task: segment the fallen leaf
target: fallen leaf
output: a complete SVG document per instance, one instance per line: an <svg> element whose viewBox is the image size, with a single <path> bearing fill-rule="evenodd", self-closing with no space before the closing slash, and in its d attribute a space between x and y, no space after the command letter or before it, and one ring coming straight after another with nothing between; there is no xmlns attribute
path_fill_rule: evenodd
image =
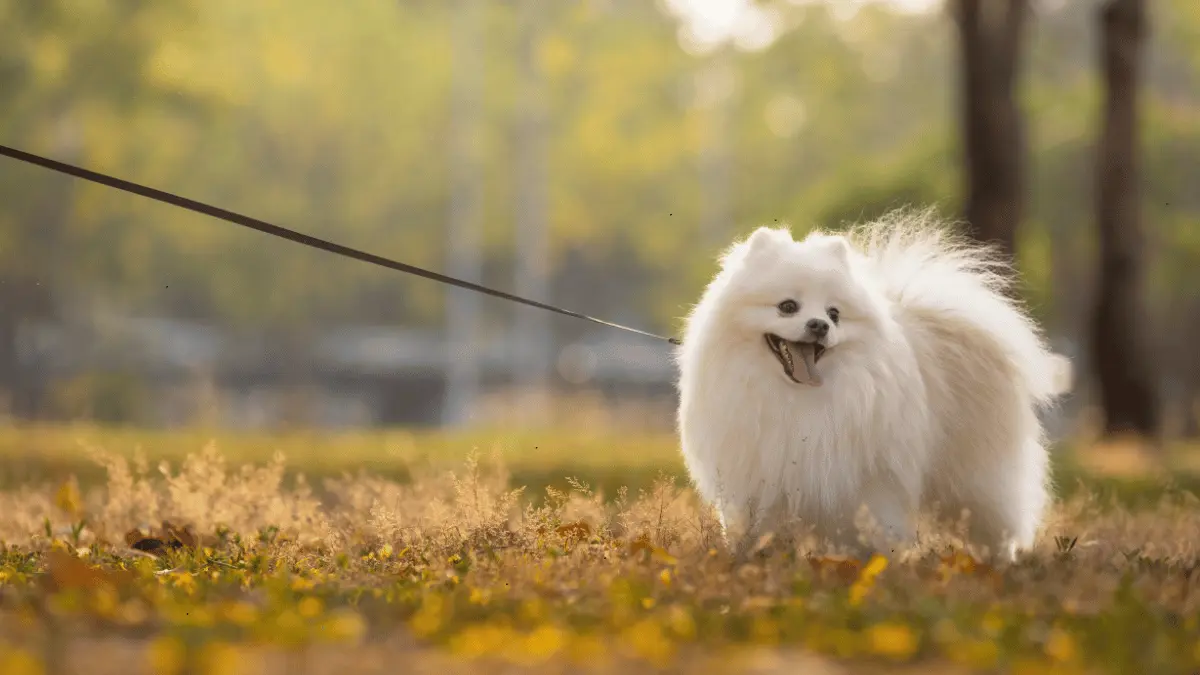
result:
<svg viewBox="0 0 1200 675"><path fill-rule="evenodd" d="M630 553L635 554L644 551L650 552L654 548L648 535L644 533L630 543Z"/></svg>
<svg viewBox="0 0 1200 675"><path fill-rule="evenodd" d="M108 570L98 567L94 567L74 556L62 551L50 551L46 557L46 571L42 578L42 582L51 592L77 588L95 589L103 586L117 587L131 579L130 573L122 570Z"/></svg>
<svg viewBox="0 0 1200 675"><path fill-rule="evenodd" d="M167 540L177 542L184 547L189 548L196 548L198 540L188 527L184 527L176 526L167 521L163 521L162 526L162 531Z"/></svg>
<svg viewBox="0 0 1200 675"><path fill-rule="evenodd" d="M861 561L854 558L846 557L824 556L826 557L812 557L808 558L811 567L817 572L821 574L832 572L843 581L849 583L854 581L858 578L860 569L862 565Z"/></svg>
<svg viewBox="0 0 1200 675"><path fill-rule="evenodd" d="M581 541L586 539L591 533L591 528L589 524L582 521L566 524L556 528L556 532L569 541Z"/></svg>
<svg viewBox="0 0 1200 675"><path fill-rule="evenodd" d="M670 566L676 565L678 561L674 556L664 549L659 547L654 547L652 550L652 559Z"/></svg>

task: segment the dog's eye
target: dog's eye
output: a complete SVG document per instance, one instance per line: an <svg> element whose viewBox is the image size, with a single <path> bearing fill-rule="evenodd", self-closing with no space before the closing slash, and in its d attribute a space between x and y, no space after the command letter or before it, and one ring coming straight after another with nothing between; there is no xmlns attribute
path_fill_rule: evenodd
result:
<svg viewBox="0 0 1200 675"><path fill-rule="evenodd" d="M783 315L795 315L799 310L799 304L793 300L785 300L778 304L777 308Z"/></svg>
<svg viewBox="0 0 1200 675"><path fill-rule="evenodd" d="M840 315L840 311L835 307L831 307L826 311L831 321L836 325L839 321Z"/></svg>

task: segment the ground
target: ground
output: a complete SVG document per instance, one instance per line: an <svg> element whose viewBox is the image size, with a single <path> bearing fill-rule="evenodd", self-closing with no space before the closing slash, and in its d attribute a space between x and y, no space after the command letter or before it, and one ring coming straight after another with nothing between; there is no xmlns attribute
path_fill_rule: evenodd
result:
<svg viewBox="0 0 1200 675"><path fill-rule="evenodd" d="M765 541L746 560L730 558L712 516L687 489L672 436L482 431L469 434L404 433L244 435L101 429L92 427L0 429L0 673L145 673L638 672L882 673L1033 672L1191 673L1200 669L1200 516L1192 478L1174 468L1143 479L1098 477L1087 453L1056 453L1060 498L1035 551L1013 566L991 567L958 546L952 532L927 534L920 549L893 559L852 560L823 555L804 542Z"/></svg>

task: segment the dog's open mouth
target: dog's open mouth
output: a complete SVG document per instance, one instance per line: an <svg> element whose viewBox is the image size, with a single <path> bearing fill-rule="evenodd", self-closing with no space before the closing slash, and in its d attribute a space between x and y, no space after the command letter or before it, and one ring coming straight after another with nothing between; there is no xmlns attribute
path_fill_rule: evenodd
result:
<svg viewBox="0 0 1200 675"><path fill-rule="evenodd" d="M814 342L793 342L773 334L766 334L764 337L769 348L782 366L785 374L794 382L819 387L822 383L822 377L815 366L825 351L825 346Z"/></svg>

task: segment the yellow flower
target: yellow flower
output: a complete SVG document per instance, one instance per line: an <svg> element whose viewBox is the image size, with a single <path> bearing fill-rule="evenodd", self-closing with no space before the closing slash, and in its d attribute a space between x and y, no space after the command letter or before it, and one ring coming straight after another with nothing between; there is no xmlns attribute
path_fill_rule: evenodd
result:
<svg viewBox="0 0 1200 675"><path fill-rule="evenodd" d="M310 590L316 585L312 580L301 577L295 577L291 583L291 589L295 591L303 591Z"/></svg>
<svg viewBox="0 0 1200 675"><path fill-rule="evenodd" d="M956 642L959 638L960 634L954 623L948 619L940 619L934 626L932 632L933 639L937 642L943 644L948 644Z"/></svg>
<svg viewBox="0 0 1200 675"><path fill-rule="evenodd" d="M184 591L186 594L191 595L195 592L195 584L194 579L190 573L184 572L176 572L166 576L170 577L175 587Z"/></svg>
<svg viewBox="0 0 1200 675"><path fill-rule="evenodd" d="M136 600L131 600L124 603L117 609L115 618L118 622L127 626L136 626L141 624L147 620L149 615L146 605Z"/></svg>
<svg viewBox="0 0 1200 675"><path fill-rule="evenodd" d="M208 627L215 623L215 617L212 608L204 604L182 603L170 605L163 609L164 616L173 623L184 626Z"/></svg>
<svg viewBox="0 0 1200 675"><path fill-rule="evenodd" d="M455 653L466 658L477 658L497 653L513 643L511 631L507 627L496 624L480 624L469 626L449 639L449 648Z"/></svg>
<svg viewBox="0 0 1200 675"><path fill-rule="evenodd" d="M78 515L82 510L82 501L78 487L74 480L69 480L61 485L56 494L55 499L55 504L62 510L71 515Z"/></svg>
<svg viewBox="0 0 1200 675"><path fill-rule="evenodd" d="M561 651L566 643L566 636L562 630L554 626L546 624L536 629L523 640L520 661L526 663L544 663Z"/></svg>
<svg viewBox="0 0 1200 675"><path fill-rule="evenodd" d="M867 632L867 640L870 650L875 654L899 660L909 659L916 651L919 645L917 637L909 627L900 623L884 623L871 626Z"/></svg>
<svg viewBox="0 0 1200 675"><path fill-rule="evenodd" d="M570 658L574 663L594 667L603 664L608 655L608 650L603 640L595 635L577 635L570 643L567 650Z"/></svg>
<svg viewBox="0 0 1200 675"><path fill-rule="evenodd" d="M657 622L649 618L644 618L623 631L623 641L630 647L634 654L656 665L665 665L674 654L674 646Z"/></svg>
<svg viewBox="0 0 1200 675"><path fill-rule="evenodd" d="M888 562L887 558L881 555L874 555L863 570L859 579L873 579L886 569Z"/></svg>
<svg viewBox="0 0 1200 675"><path fill-rule="evenodd" d="M835 653L842 658L847 658L855 655L861 648L859 634L853 631L846 629L835 629L831 635L832 643Z"/></svg>
<svg viewBox="0 0 1200 675"><path fill-rule="evenodd" d="M655 547L652 551L652 558L667 565L673 566L677 564L677 559L663 548Z"/></svg>
<svg viewBox="0 0 1200 675"><path fill-rule="evenodd" d="M1047 639L1045 646L1045 651L1048 656L1058 662L1069 662L1074 660L1077 654L1077 648L1074 640L1070 634L1059 628L1054 628Z"/></svg>
<svg viewBox="0 0 1200 675"><path fill-rule="evenodd" d="M162 675L173 675L182 671L186 654L184 645L180 639L173 637L162 637L155 640L149 645L148 656L152 672Z"/></svg>
<svg viewBox="0 0 1200 675"><path fill-rule="evenodd" d="M272 635L277 641L289 643L300 640L306 633L304 622L295 609L289 607L280 611L268 625Z"/></svg>
<svg viewBox="0 0 1200 675"><path fill-rule="evenodd" d="M468 600L471 604L475 604L485 606L490 602L491 596L490 590L477 587L471 588Z"/></svg>
<svg viewBox="0 0 1200 675"><path fill-rule="evenodd" d="M258 619L258 611L254 605L245 601L236 601L228 604L223 608L223 615L225 620L236 625L245 626L252 624Z"/></svg>
<svg viewBox="0 0 1200 675"><path fill-rule="evenodd" d="M874 584L875 579L888 565L887 559L880 555L875 555L862 570L858 578L852 586L849 593L849 601L852 607L860 605Z"/></svg>
<svg viewBox="0 0 1200 675"><path fill-rule="evenodd" d="M671 581L671 577L670 570L665 568L659 573L659 578L662 583L667 586L670 586Z"/></svg>
<svg viewBox="0 0 1200 675"><path fill-rule="evenodd" d="M0 649L0 671L6 675L44 675L45 667L35 655L20 649Z"/></svg>
<svg viewBox="0 0 1200 675"><path fill-rule="evenodd" d="M999 656L995 641L990 640L969 639L946 645L945 652L949 658L961 664L977 669L985 669L993 667Z"/></svg>
<svg viewBox="0 0 1200 675"><path fill-rule="evenodd" d="M313 597L307 597L300 601L297 609L300 615L307 619L311 619L319 615L323 609L323 604L320 599Z"/></svg>
<svg viewBox="0 0 1200 675"><path fill-rule="evenodd" d="M524 620L530 623L540 623L546 614L546 609L540 598L534 597L522 603L519 609L519 616Z"/></svg>
<svg viewBox="0 0 1200 675"><path fill-rule="evenodd" d="M436 594L428 594L423 597L422 605L410 620L410 627L418 637L430 637L436 633L444 623L444 599Z"/></svg>
<svg viewBox="0 0 1200 675"><path fill-rule="evenodd" d="M221 642L213 642L204 646L198 658L199 672L208 675L239 675L247 671L245 659L247 655L242 653L237 646Z"/></svg>
<svg viewBox="0 0 1200 675"><path fill-rule="evenodd" d="M116 589L112 586L107 584L96 587L90 599L90 608L97 616L105 618L110 618L114 616L119 604L119 598Z"/></svg>
<svg viewBox="0 0 1200 675"><path fill-rule="evenodd" d="M993 610L989 610L982 619L981 624L982 630L989 636L994 638L1002 632L1004 627L1004 619L999 612Z"/></svg>
<svg viewBox="0 0 1200 675"><path fill-rule="evenodd" d="M778 642L779 638L780 628L777 622L770 618L765 616L756 616L753 621L751 631L753 640L758 643L765 644L774 644Z"/></svg>
<svg viewBox="0 0 1200 675"><path fill-rule="evenodd" d="M690 612L684 608L677 605L671 607L668 613L667 622L670 628L678 638L685 640L690 640L694 638L696 633L696 624Z"/></svg>
<svg viewBox="0 0 1200 675"><path fill-rule="evenodd" d="M851 606L859 606L865 598L872 584L858 581L851 586L849 593L849 602Z"/></svg>
<svg viewBox="0 0 1200 675"><path fill-rule="evenodd" d="M353 642L358 640L365 634L367 627L365 620L357 613L347 610L339 610L332 613L323 624L323 633L327 640L341 642Z"/></svg>

